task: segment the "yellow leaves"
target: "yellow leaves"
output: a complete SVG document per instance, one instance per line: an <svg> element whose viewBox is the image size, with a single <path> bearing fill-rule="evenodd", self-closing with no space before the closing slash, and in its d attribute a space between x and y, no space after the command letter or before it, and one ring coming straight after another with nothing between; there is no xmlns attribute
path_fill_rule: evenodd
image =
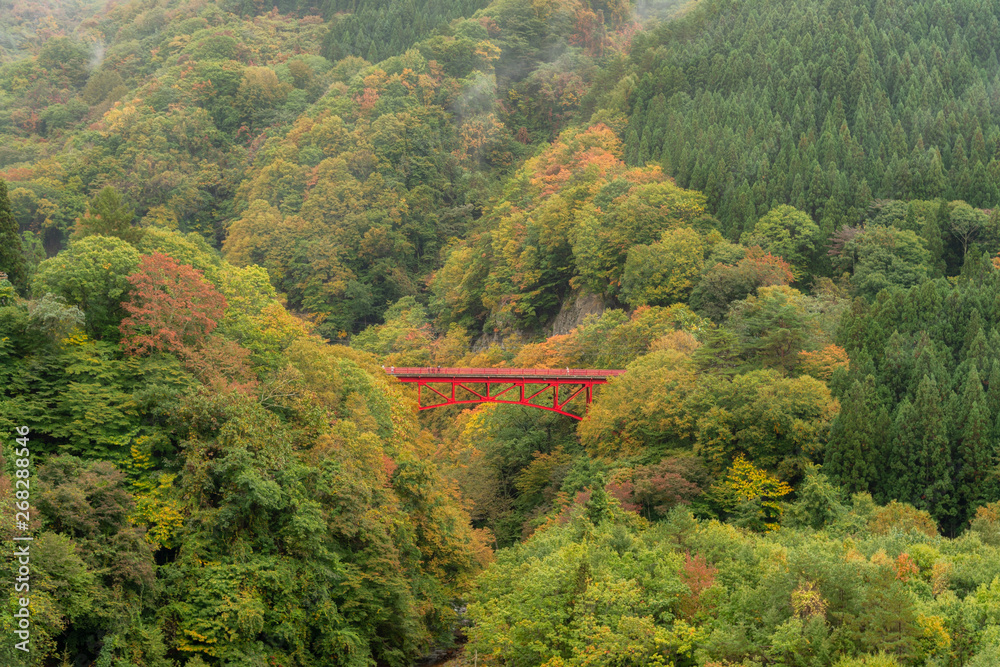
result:
<svg viewBox="0 0 1000 667"><path fill-rule="evenodd" d="M705 248L701 235L692 228L680 227L664 231L659 242L649 245L636 245L629 250L622 280L622 296L631 306L652 305L666 305L685 300L700 279L704 265Z"/></svg>
<svg viewBox="0 0 1000 667"><path fill-rule="evenodd" d="M747 461L743 455L738 455L729 471L724 482L739 500L744 501L764 496L778 498L792 492L792 487Z"/></svg>
<svg viewBox="0 0 1000 667"><path fill-rule="evenodd" d="M919 531L930 537L935 537L938 533L936 524L928 512L917 509L910 505L893 500L887 505L878 509L869 523L868 528L873 532L880 535L884 535L896 529L906 532L913 530Z"/></svg>
<svg viewBox="0 0 1000 667"><path fill-rule="evenodd" d="M847 551L844 556L845 562L852 563L862 563L867 561L863 554L854 547L852 545Z"/></svg>
<svg viewBox="0 0 1000 667"><path fill-rule="evenodd" d="M186 34L175 36L168 44L168 48L173 49L182 49L189 43L191 39L191 35Z"/></svg>
<svg viewBox="0 0 1000 667"><path fill-rule="evenodd" d="M114 106L105 113L103 120L108 129L107 134L118 133L125 132L138 117L136 106L132 103L126 103L116 102Z"/></svg>
<svg viewBox="0 0 1000 667"><path fill-rule="evenodd" d="M800 370L813 377L822 381L828 381L835 371L840 368L847 370L849 363L849 359L847 353L843 348L836 345L831 344L817 351L800 351L798 355Z"/></svg>
<svg viewBox="0 0 1000 667"><path fill-rule="evenodd" d="M952 638L946 628L944 619L940 616L936 615L927 616L920 614L917 618L917 623L921 631L921 643L932 652L940 652L948 650L951 646L952 642Z"/></svg>
<svg viewBox="0 0 1000 667"><path fill-rule="evenodd" d="M177 641L176 648L181 651L192 652L200 652L210 656L217 657L220 650L210 645L219 642L216 638L188 629L183 629L183 636L177 637Z"/></svg>
<svg viewBox="0 0 1000 667"><path fill-rule="evenodd" d="M61 341L64 346L82 346L86 344L90 341L89 337L81 329L77 328L72 331L72 333Z"/></svg>
<svg viewBox="0 0 1000 667"><path fill-rule="evenodd" d="M173 484L176 474L164 474L159 478L158 485L144 494L136 495L136 509L131 518L132 522L147 526L145 538L148 543L164 548L176 546L175 539L184 523L185 517L182 511L182 503L173 495Z"/></svg>
<svg viewBox="0 0 1000 667"><path fill-rule="evenodd" d="M572 463L572 456L564 452L560 444L551 454L543 454L536 452L533 457L533 461L516 476L514 483L518 490L525 495L541 492L552 482L554 472Z"/></svg>
<svg viewBox="0 0 1000 667"><path fill-rule="evenodd" d="M132 485L136 500L136 508L128 520L132 523L147 527L145 538L148 543L164 548L175 547L174 539L183 525L184 517L179 500L174 496L173 485L176 474L163 474L157 479L150 478L150 473L155 465L148 447L148 438L140 435L130 447L130 459L125 462L124 468L133 479Z"/></svg>
<svg viewBox="0 0 1000 667"><path fill-rule="evenodd" d="M376 68L373 72L365 77L363 81L365 88L376 90L380 89L388 82L389 78L386 72L380 68Z"/></svg>
<svg viewBox="0 0 1000 667"><path fill-rule="evenodd" d="M807 581L800 585L791 595L793 609L797 617L803 619L807 619L815 617L825 617L826 610L828 605L827 601L822 598L818 589L815 583Z"/></svg>
<svg viewBox="0 0 1000 667"><path fill-rule="evenodd" d="M578 426L578 432L584 445L593 456L612 457L640 453L647 447L658 443L650 437L651 432L664 442L682 443L690 440L695 425L690 411L686 409L685 401L694 389L696 376L686 356L673 350L665 350L646 355L631 365L628 372L602 389L601 398L592 405L588 415Z"/></svg>
<svg viewBox="0 0 1000 667"><path fill-rule="evenodd" d="M939 560L932 565L931 576L932 593L937 596L942 594L950 589L951 574L953 569L953 563L949 561Z"/></svg>
<svg viewBox="0 0 1000 667"><path fill-rule="evenodd" d="M752 465L741 453L732 464L718 488L718 493L729 511L735 511L741 505L749 501L758 501L760 506L759 518L766 530L777 530L779 520L783 512L783 508L778 500L792 492L792 487L778 479L766 471Z"/></svg>
<svg viewBox="0 0 1000 667"><path fill-rule="evenodd" d="M483 440L489 434L492 427L493 416L498 408L498 404L486 403L478 406L472 412L471 416L466 423L462 433L462 439L466 442L472 443Z"/></svg>
<svg viewBox="0 0 1000 667"><path fill-rule="evenodd" d="M476 44L474 52L476 56L480 59L481 65L487 67L500 58L501 53L501 49L489 41L481 41Z"/></svg>

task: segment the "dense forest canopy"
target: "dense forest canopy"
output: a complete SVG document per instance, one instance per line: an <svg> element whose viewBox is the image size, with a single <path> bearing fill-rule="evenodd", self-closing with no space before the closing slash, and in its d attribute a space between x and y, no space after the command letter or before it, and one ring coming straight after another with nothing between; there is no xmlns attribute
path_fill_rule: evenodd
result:
<svg viewBox="0 0 1000 667"><path fill-rule="evenodd" d="M737 667L987 667L1000 663L1000 65L1000 0L855 1L397 0L28 2L0 0L0 508L4 570L14 572L15 501L31 501L31 653L0 644L3 664L167 667L483 665ZM601 390L582 421L519 406L492 404L417 412L415 394L383 373L382 365L626 369ZM0 627L10 637L19 596L10 585ZM12 434L29 428L30 462Z"/></svg>
<svg viewBox="0 0 1000 667"><path fill-rule="evenodd" d="M975 207L994 209L1000 196L1000 109L997 105L1000 65L995 47L1000 25L996 2L921 0L903 3L884 1L779 2L706 0L688 20L667 23L636 38L625 73L635 92L623 107L629 114L625 157L631 164L661 163L680 185L703 191L728 233L739 234L778 204L790 204L812 216L827 237L844 224L855 225L873 199L960 199Z"/></svg>

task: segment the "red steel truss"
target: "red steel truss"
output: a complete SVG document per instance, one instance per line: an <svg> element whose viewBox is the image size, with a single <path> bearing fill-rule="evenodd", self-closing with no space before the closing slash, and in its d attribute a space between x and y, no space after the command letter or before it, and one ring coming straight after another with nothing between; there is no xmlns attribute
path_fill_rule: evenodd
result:
<svg viewBox="0 0 1000 667"><path fill-rule="evenodd" d="M567 405L579 397L585 397L586 405L591 404L595 385L605 384L613 377L623 374L625 370L469 368L399 367L385 367L386 372L401 381L417 385L418 409L423 410L451 405L481 403L499 403L521 405L552 411L580 420L582 416L566 410ZM425 396L438 402L425 403Z"/></svg>

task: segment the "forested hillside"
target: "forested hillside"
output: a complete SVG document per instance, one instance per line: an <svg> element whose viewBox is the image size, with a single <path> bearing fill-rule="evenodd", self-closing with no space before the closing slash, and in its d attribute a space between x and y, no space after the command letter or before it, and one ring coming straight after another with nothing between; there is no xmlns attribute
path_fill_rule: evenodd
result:
<svg viewBox="0 0 1000 667"><path fill-rule="evenodd" d="M790 204L811 215L827 237L843 224L854 224L874 199L961 199L975 207L994 208L998 199L1000 126L997 121L998 58L995 46L1000 32L995 3L975 0L951 2L925 0L901 3L880 1L708 1L691 20L665 24L638 37L625 72L635 93L624 105L630 116L626 136L626 159L630 164L660 163L683 186L703 191L728 233L738 235L778 204Z"/></svg>
<svg viewBox="0 0 1000 667"><path fill-rule="evenodd" d="M1000 663L1000 288L1000 0L744 0L468 0L253 1L141 0L39 4L0 1L0 502L5 571L16 571L15 536L31 536L31 651L0 643L3 664L167 667L479 665L738 667L987 667ZM416 394L384 373L384 366L626 369L598 392L583 419L497 403L416 411ZM2 634L14 638L21 593L7 579ZM14 523L19 501L29 501L27 529ZM28 428L29 461L14 433Z"/></svg>

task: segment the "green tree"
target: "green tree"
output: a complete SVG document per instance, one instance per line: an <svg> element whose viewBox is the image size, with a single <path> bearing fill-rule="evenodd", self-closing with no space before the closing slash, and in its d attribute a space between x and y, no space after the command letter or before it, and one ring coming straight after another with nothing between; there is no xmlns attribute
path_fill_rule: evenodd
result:
<svg viewBox="0 0 1000 667"><path fill-rule="evenodd" d="M917 424L914 435L919 439L911 444L917 451L915 475L915 487L917 495L914 505L931 513L938 522L954 525L957 506L952 477L953 463L948 435L951 423L944 408L944 401L938 384L934 379L925 375L918 387L913 405L917 416Z"/></svg>
<svg viewBox="0 0 1000 667"><path fill-rule="evenodd" d="M136 505L124 474L108 461L84 461L71 455L50 458L37 472L36 504L46 531L39 538L42 553L51 557L42 564L43 589L51 590L69 623L59 642L74 655L93 655L93 637L100 637L105 644L101 655L123 659L146 665L165 665L165 648L161 633L151 621L155 605L155 566L152 547L144 538L143 529L129 520Z"/></svg>
<svg viewBox="0 0 1000 667"><path fill-rule="evenodd" d="M907 288L927 280L931 272L931 259L924 242L915 232L887 227L874 227L857 236L852 242L857 257L852 282L854 292L872 299L882 290L894 286Z"/></svg>
<svg viewBox="0 0 1000 667"><path fill-rule="evenodd" d="M888 462L882 470L882 484L877 495L886 500L898 500L909 503L914 502L917 496L916 480L913 472L917 463L917 451L914 444L917 440L916 431L919 421L914 408L908 397L904 397L897 408L891 436L892 444L888 451Z"/></svg>
<svg viewBox="0 0 1000 667"><path fill-rule="evenodd" d="M732 302L757 294L758 288L771 286L790 284L794 279L790 265L779 257L766 253L755 247L747 250L745 256L734 264L716 263L707 270L691 294L690 304L693 309L717 322L721 321L727 313Z"/></svg>
<svg viewBox="0 0 1000 667"><path fill-rule="evenodd" d="M128 243L118 238L103 236L88 236L72 243L65 251L41 264L33 280L32 289L34 295L41 297L50 292L64 298L68 304L78 306L85 312L87 333L98 339L108 338L118 340L118 326L125 314L121 306L130 290L128 276L138 268L140 257L138 251Z"/></svg>
<svg viewBox="0 0 1000 667"><path fill-rule="evenodd" d="M758 370L728 378L705 377L698 382L699 390L689 401L688 410L697 417L697 437L694 449L710 466L714 472L720 472L739 456L744 456L760 467L777 472L785 480L799 479L811 460L820 460L829 435L831 422L836 415L837 407L826 386L812 377L785 378L773 370Z"/></svg>
<svg viewBox="0 0 1000 667"><path fill-rule="evenodd" d="M527 542L505 552L482 578L468 611L475 622L470 632L469 648L481 656L498 655L515 664L613 664L611 656L630 656L638 664L669 664L676 655L676 637L666 624L677 616L680 596L691 591L682 581L680 570L683 560L654 529L645 530L623 517L620 509L614 508L609 518L595 526L586 518L587 508L583 502L565 507L568 522L539 531Z"/></svg>
<svg viewBox="0 0 1000 667"><path fill-rule="evenodd" d="M9 281L19 292L24 292L27 286L27 279L18 226L13 215L6 182L0 179L0 272L6 273Z"/></svg>
<svg viewBox="0 0 1000 667"><path fill-rule="evenodd" d="M972 365L962 393L955 404L952 418L959 430L958 447L956 452L959 465L956 488L958 500L967 514L964 518L969 519L977 507L996 500L996 479L993 472L996 465L996 453L990 439L993 418L987 408L981 380L976 367Z"/></svg>
<svg viewBox="0 0 1000 667"><path fill-rule="evenodd" d="M982 237L987 227L988 217L984 212L974 209L964 201L956 201L950 203L949 225L948 230L961 247L961 255L963 259L968 251L970 245Z"/></svg>
<svg viewBox="0 0 1000 667"><path fill-rule="evenodd" d="M672 448L692 446L695 434L695 421L684 401L695 388L696 377L689 358L685 354L672 350L665 350L646 355L630 364L626 373L605 387L599 400L592 405L586 417L579 425L578 432L585 448L595 457L615 457L632 454L662 453ZM650 397L648 401L635 401L637 395Z"/></svg>
<svg viewBox="0 0 1000 667"><path fill-rule="evenodd" d="M744 232L741 241L746 246L759 246L768 252L779 256L788 261L799 274L803 273L813 260L821 236L819 228L809 215L788 205L782 205L773 209L757 221L753 228Z"/></svg>
<svg viewBox="0 0 1000 667"><path fill-rule="evenodd" d="M762 365L789 371L799 363L799 353L809 345L817 331L817 321L808 304L809 299L793 288L781 285L758 288L757 293L733 304L725 325L737 334L743 356L752 365Z"/></svg>
<svg viewBox="0 0 1000 667"><path fill-rule="evenodd" d="M704 249L701 235L689 227L664 231L659 242L649 245L636 245L629 249L622 280L622 298L633 308L643 305L669 305L686 300L701 274L704 264Z"/></svg>
<svg viewBox="0 0 1000 667"><path fill-rule="evenodd" d="M880 467L886 459L885 439L890 427L889 415L877 393L875 377L869 375L860 380L855 380L842 400L841 411L831 427L830 442L825 454L825 469L850 493L871 491L881 478Z"/></svg>
<svg viewBox="0 0 1000 667"><path fill-rule="evenodd" d="M133 226L135 216L134 211L123 202L121 197L115 188L108 186L101 190L89 204L87 213L82 217L78 219L74 233L72 238L77 239L95 235L115 237L134 244L141 238L141 230Z"/></svg>

